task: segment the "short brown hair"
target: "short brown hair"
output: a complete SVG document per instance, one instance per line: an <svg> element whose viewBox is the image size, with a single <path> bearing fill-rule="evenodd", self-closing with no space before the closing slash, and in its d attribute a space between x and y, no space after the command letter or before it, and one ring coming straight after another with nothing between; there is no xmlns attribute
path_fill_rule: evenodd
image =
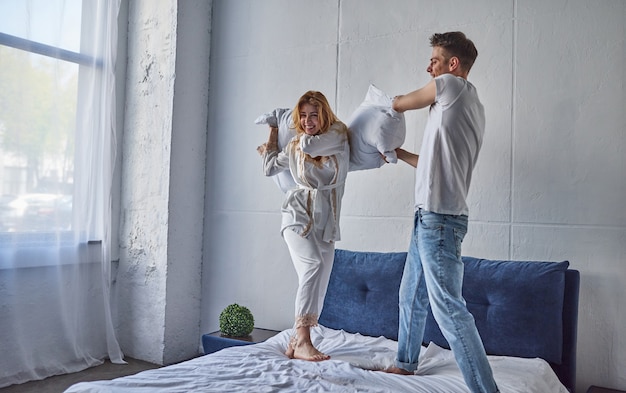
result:
<svg viewBox="0 0 626 393"><path fill-rule="evenodd" d="M465 36L465 34L461 32L448 32L444 33L435 33L430 38L430 43L431 47L442 47L447 55L446 61L452 57L456 57L459 59L460 65L466 72L469 72L478 54L477 50L473 42Z"/></svg>

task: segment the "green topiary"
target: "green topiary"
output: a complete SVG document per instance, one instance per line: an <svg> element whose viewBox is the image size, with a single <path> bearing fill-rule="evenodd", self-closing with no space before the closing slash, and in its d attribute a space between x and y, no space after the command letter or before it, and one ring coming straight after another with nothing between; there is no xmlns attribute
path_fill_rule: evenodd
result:
<svg viewBox="0 0 626 393"><path fill-rule="evenodd" d="M219 318L220 326L220 330L223 335L237 337L247 336L254 330L254 317L248 308L239 305L235 303L228 306L222 311Z"/></svg>

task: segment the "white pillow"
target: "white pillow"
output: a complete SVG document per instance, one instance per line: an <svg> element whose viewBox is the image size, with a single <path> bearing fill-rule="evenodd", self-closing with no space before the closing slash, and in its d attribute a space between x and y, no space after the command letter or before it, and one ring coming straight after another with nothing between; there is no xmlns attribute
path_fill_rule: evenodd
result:
<svg viewBox="0 0 626 393"><path fill-rule="evenodd" d="M385 163L381 155L385 156L388 163L397 163L396 148L401 147L404 142L406 134L405 114L397 112L392 109L392 98L373 85L370 85L364 100L351 116L347 124L351 132L351 149L349 170L352 171L379 168Z"/></svg>
<svg viewBox="0 0 626 393"><path fill-rule="evenodd" d="M266 124L270 126L278 128L278 146L281 151L296 134L295 130L291 128L292 120L292 109L282 108L277 108L272 111L264 114L260 116L255 120L255 124ZM286 170L272 176L275 182L284 194L289 190L295 188L296 184L291 174L290 170Z"/></svg>

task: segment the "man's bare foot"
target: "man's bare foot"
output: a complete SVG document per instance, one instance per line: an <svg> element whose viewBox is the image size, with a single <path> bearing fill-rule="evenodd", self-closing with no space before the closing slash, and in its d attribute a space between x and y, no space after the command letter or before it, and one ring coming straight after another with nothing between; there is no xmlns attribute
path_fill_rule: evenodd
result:
<svg viewBox="0 0 626 393"><path fill-rule="evenodd" d="M330 359L330 356L323 353L318 350L313 346L311 342L306 342L296 343L290 342L287 349L285 353L289 358L293 359L297 359L311 361L321 361Z"/></svg>
<svg viewBox="0 0 626 393"><path fill-rule="evenodd" d="M413 375L414 373L404 369L394 366L381 370L388 373L390 373L402 375Z"/></svg>

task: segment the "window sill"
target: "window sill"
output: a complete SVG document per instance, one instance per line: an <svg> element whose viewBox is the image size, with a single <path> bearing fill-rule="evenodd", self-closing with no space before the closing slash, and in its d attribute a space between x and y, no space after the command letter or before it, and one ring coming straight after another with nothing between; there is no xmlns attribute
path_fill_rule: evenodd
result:
<svg viewBox="0 0 626 393"><path fill-rule="evenodd" d="M93 263L98 263L101 259L100 251L101 241L76 242L74 232L68 231L51 233L42 232L22 233L0 233L0 270L22 268L47 267L61 265Z"/></svg>

